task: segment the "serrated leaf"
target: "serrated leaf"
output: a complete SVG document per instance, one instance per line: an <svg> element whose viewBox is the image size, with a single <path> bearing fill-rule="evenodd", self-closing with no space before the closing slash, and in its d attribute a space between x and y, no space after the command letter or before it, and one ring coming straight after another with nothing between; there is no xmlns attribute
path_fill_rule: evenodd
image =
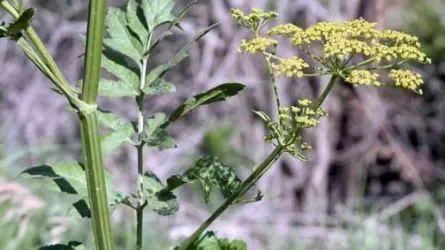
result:
<svg viewBox="0 0 445 250"><path fill-rule="evenodd" d="M166 120L166 115L163 113L155 113L153 116L146 119L144 127L144 133L142 139L146 144L146 145L157 149L158 150L163 150L175 147L176 145L174 138L169 135L161 126Z"/></svg>
<svg viewBox="0 0 445 250"><path fill-rule="evenodd" d="M96 112L96 114L99 124L107 128L109 128L113 130L117 130L123 125L120 119L120 117L113 113L106 111L98 109Z"/></svg>
<svg viewBox="0 0 445 250"><path fill-rule="evenodd" d="M26 179L38 179L42 188L49 191L56 191L72 195L76 195L79 199L73 205L82 217L89 217L90 214L87 202L85 200L88 196L87 186L85 173L83 165L75 161L68 161L64 162L60 162L52 164L36 166L23 171L20 175L21 178ZM112 176L105 170L105 182L107 190L107 195L110 197L114 197L116 193L113 188Z"/></svg>
<svg viewBox="0 0 445 250"><path fill-rule="evenodd" d="M146 23L148 27L149 32L153 32L156 27L165 23L171 22L175 20L175 16L172 15L173 5L173 1L169 0L151 0L149 1L142 1L141 5L143 10Z"/></svg>
<svg viewBox="0 0 445 250"><path fill-rule="evenodd" d="M116 81L105 79L100 79L99 83L98 94L102 96L115 97L132 96L136 96L139 94L137 89L123 81Z"/></svg>
<svg viewBox="0 0 445 250"><path fill-rule="evenodd" d="M122 144L126 142L129 143L133 143L133 137L136 133L132 124L128 122L126 122L116 130L110 132L101 138L101 143L103 156L105 157L107 156L119 148Z"/></svg>
<svg viewBox="0 0 445 250"><path fill-rule="evenodd" d="M179 208L179 203L175 195L171 192L165 190L165 187L156 175L150 171L146 171L143 178L143 182L145 190L145 194L147 201L147 206L160 215L167 216L165 215L170 215L176 212Z"/></svg>
<svg viewBox="0 0 445 250"><path fill-rule="evenodd" d="M176 90L176 88L174 84L170 82L166 81L162 79L158 79L160 80L156 81L152 84L144 87L144 88L142 91L147 95L161 95L175 92Z"/></svg>
<svg viewBox="0 0 445 250"><path fill-rule="evenodd" d="M104 44L109 47L127 56L132 59L137 63L142 59L144 53L143 48L141 43L134 33L129 30L127 24L127 19L126 15L122 10L115 8L109 8L107 16L107 31L111 38L104 39Z"/></svg>
<svg viewBox="0 0 445 250"><path fill-rule="evenodd" d="M184 174L173 176L167 179L168 190L172 190L185 183L199 182L204 192L205 201L208 202L212 185L216 186L224 197L228 197L239 188L241 181L237 176L235 170L231 167L220 162L217 157L211 156L206 156L201 158L189 169Z"/></svg>
<svg viewBox="0 0 445 250"><path fill-rule="evenodd" d="M192 45L206 34L212 29L218 25L219 24L213 24L202 31L198 34L191 40L187 43L175 54L173 58L168 61L167 63L159 65L151 71L149 73L146 78L145 86L149 86L157 80L164 76L169 70L178 64L183 60L188 57L188 51Z"/></svg>
<svg viewBox="0 0 445 250"><path fill-rule="evenodd" d="M139 3L138 2L140 1L131 0L128 2L126 16L127 16L128 24L129 28L139 37L139 39L143 46L143 48L147 48L148 39L149 33L148 35L147 25L145 20L144 13Z"/></svg>
<svg viewBox="0 0 445 250"><path fill-rule="evenodd" d="M109 72L115 76L121 81L126 83L131 86L136 90L138 89L139 74L138 70L129 66L125 59L123 55L112 50L106 47L103 50L102 54L101 67Z"/></svg>
<svg viewBox="0 0 445 250"><path fill-rule="evenodd" d="M194 96L188 99L184 104L180 106L172 113L168 119L162 126L163 128L167 127L172 123L182 117L196 108L201 105L205 105L216 102L222 101L229 97L233 96L237 94L245 88L245 85L237 83L226 83L218 86L200 94Z"/></svg>
<svg viewBox="0 0 445 250"><path fill-rule="evenodd" d="M190 246L189 250L247 250L247 246L246 243L240 240L236 240L230 241L226 238L219 239L213 231L208 231L198 239L197 242Z"/></svg>

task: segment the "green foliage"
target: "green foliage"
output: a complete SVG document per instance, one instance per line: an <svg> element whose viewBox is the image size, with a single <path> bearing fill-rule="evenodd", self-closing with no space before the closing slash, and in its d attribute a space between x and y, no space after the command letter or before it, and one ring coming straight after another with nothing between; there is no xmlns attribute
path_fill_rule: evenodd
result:
<svg viewBox="0 0 445 250"><path fill-rule="evenodd" d="M38 180L38 184L43 189L47 191L55 191L70 195L75 197L73 206L82 217L90 217L91 215L88 206L88 193L84 167L82 164L74 161L69 161L65 162L60 162L48 165L42 165L30 168L22 172L19 176L24 180L29 181L32 179ZM107 172L105 172L105 180L107 189L107 193L111 201L116 197L117 193L113 188L112 176Z"/></svg>
<svg viewBox="0 0 445 250"><path fill-rule="evenodd" d="M188 249L191 250L247 250L247 246L245 245L247 244L242 241L238 240L231 241L225 238L220 239L216 237L215 233L211 231L208 231L194 244Z"/></svg>
<svg viewBox="0 0 445 250"><path fill-rule="evenodd" d="M144 127L144 133L142 139L146 144L148 146L154 148L158 150L163 150L175 147L176 145L174 138L172 136L168 135L166 131L161 127L163 123L165 123L166 119L166 115L163 113L156 113L151 117L147 118Z"/></svg>
<svg viewBox="0 0 445 250"><path fill-rule="evenodd" d="M171 192L165 190L165 187L156 175L149 171L144 172L144 186L145 190L144 195L147 201L147 206L160 215L170 215L176 212L179 208L179 203L175 195Z"/></svg>
<svg viewBox="0 0 445 250"><path fill-rule="evenodd" d="M3 22L0 26L0 38L7 37L11 38L12 39L17 39L21 34L22 30L26 29L30 24L35 14L33 9L27 9L20 15L18 19L6 26Z"/></svg>
<svg viewBox="0 0 445 250"><path fill-rule="evenodd" d="M213 103L226 100L226 98L233 96L237 94L245 88L245 85L237 83L226 83L218 86L207 91L194 96L190 98L182 105L177 108L170 116L167 122L164 123L162 127L166 127L175 121L184 116L199 106Z"/></svg>
<svg viewBox="0 0 445 250"><path fill-rule="evenodd" d="M226 199L228 197L239 188L241 181L237 176L235 170L230 166L228 166L220 162L217 157L211 156L206 156L197 160L195 164L181 175L174 175L167 179L168 190L172 190L186 183L190 183L199 182L204 192L204 196L207 203L208 201L211 189L211 185L215 185Z"/></svg>
<svg viewBox="0 0 445 250"><path fill-rule="evenodd" d="M109 112L99 111L99 109L96 113L98 118L99 123L109 129L112 130L102 137L102 153L104 157L109 155L120 147L123 143L127 142L128 143L133 144L133 138L136 133L133 126L130 122L121 122L120 118L114 114Z"/></svg>
<svg viewBox="0 0 445 250"><path fill-rule="evenodd" d="M57 244L44 246L39 248L38 250L86 250L85 246L84 246L79 242L75 241L71 241L67 243L69 244Z"/></svg>

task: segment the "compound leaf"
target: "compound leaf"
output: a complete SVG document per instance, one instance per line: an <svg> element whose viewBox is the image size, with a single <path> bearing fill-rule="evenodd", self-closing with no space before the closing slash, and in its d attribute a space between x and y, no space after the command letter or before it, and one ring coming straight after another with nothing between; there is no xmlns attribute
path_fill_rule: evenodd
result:
<svg viewBox="0 0 445 250"><path fill-rule="evenodd" d="M142 91L147 95L161 95L175 92L176 90L176 88L174 84L170 82L163 80L164 79L160 79L149 85L144 87L144 88Z"/></svg>
<svg viewBox="0 0 445 250"><path fill-rule="evenodd" d="M36 166L23 171L20 175L21 178L26 179L36 179L42 188L49 191L55 191L71 195L75 195L78 199L73 205L79 214L83 217L90 217L90 213L87 202L88 192L84 167L81 163L74 161L67 161L65 162L60 162L52 164ZM113 183L111 175L105 170L105 182L108 196L112 199L116 195L116 191L113 188Z"/></svg>
<svg viewBox="0 0 445 250"><path fill-rule="evenodd" d="M192 245L189 249L192 250L247 250L247 246L246 243L240 240L235 240L231 241L226 238L217 238L216 234L212 231L208 231L198 239L197 242Z"/></svg>
<svg viewBox="0 0 445 250"><path fill-rule="evenodd" d="M161 25L167 23L172 22L177 18L172 15L173 5L173 1L169 0L154 0L146 1L143 0L141 4L145 19L149 31L152 32L157 27Z"/></svg>
<svg viewBox="0 0 445 250"><path fill-rule="evenodd" d="M128 23L126 15L122 10L115 8L110 8L107 15L107 30L110 37L104 40L104 44L109 47L116 51L118 51L132 59L137 63L142 59L144 53L143 48L141 43L134 33L129 30L127 23Z"/></svg>
<svg viewBox="0 0 445 250"><path fill-rule="evenodd" d="M192 39L188 42L175 54L173 58L172 58L166 63L158 66L148 73L145 84L147 86L151 86L151 84L162 77L172 68L178 64L183 60L188 57L188 52L191 47L197 41L210 31L212 29L218 25L219 24L213 24L205 29L199 33Z"/></svg>
<svg viewBox="0 0 445 250"><path fill-rule="evenodd" d="M221 101L226 100L226 98L233 96L237 94L245 88L245 85L237 83L226 83L218 86L207 91L194 96L188 99L184 104L180 106L172 113L168 119L161 127L167 127L172 123L185 115L193 110L199 106Z"/></svg>
<svg viewBox="0 0 445 250"><path fill-rule="evenodd" d="M128 122L126 122L117 129L110 132L101 138L102 152L104 157L108 156L109 155L120 147L123 143L127 142L129 143L133 143L133 139L132 139L135 134L136 133L132 124Z"/></svg>
<svg viewBox="0 0 445 250"><path fill-rule="evenodd" d="M137 96L139 91L132 86L125 82L121 81L115 81L107 79L101 78L103 79L100 79L98 91L99 95L104 96L112 97L133 96Z"/></svg>
<svg viewBox="0 0 445 250"><path fill-rule="evenodd" d="M201 158L189 169L183 175L175 175L167 179L167 189L172 190L186 183L199 182L204 192L204 197L207 203L208 202L212 184L215 185L220 191L225 198L229 197L232 193L236 191L241 184L241 180L237 176L235 170L231 167L220 162L217 157L211 156L206 156Z"/></svg>
<svg viewBox="0 0 445 250"><path fill-rule="evenodd" d="M155 148L158 150L163 150L175 147L176 145L174 138L167 133L164 128L161 128L162 124L166 122L166 115L163 113L155 113L153 116L146 119L144 127L144 133L142 139L146 144L147 146Z"/></svg>
<svg viewBox="0 0 445 250"><path fill-rule="evenodd" d="M145 196L147 200L147 206L160 215L167 216L165 215L170 215L176 212L179 208L179 203L176 197L172 192L165 190L165 187L156 175L150 171L146 171L143 177L143 181L145 190Z"/></svg>

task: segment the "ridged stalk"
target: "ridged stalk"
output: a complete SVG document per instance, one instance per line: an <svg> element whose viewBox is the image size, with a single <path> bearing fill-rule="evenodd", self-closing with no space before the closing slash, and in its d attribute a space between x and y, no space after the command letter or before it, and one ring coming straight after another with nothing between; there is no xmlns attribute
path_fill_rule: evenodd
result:
<svg viewBox="0 0 445 250"><path fill-rule="evenodd" d="M82 150L84 154L89 198L95 241L97 250L114 250L111 227L104 174L103 158L99 134L99 127L95 109L91 111L85 111L79 110L80 126L81 132ZM81 100L90 105L96 106L97 95L100 76L101 58L105 24L106 0L91 0L89 4L88 24L85 57L85 66L84 81L82 87Z"/></svg>

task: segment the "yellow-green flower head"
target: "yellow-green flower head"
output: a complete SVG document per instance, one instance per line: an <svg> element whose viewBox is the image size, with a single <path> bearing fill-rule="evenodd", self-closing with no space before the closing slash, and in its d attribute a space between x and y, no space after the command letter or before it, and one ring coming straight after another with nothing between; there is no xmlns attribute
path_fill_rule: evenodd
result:
<svg viewBox="0 0 445 250"><path fill-rule="evenodd" d="M381 33L380 38L383 41L388 43L392 43L397 46L403 44L410 45L415 47L420 48L420 43L418 37L411 35L407 34L403 32L391 30L386 30Z"/></svg>
<svg viewBox="0 0 445 250"><path fill-rule="evenodd" d="M351 40L344 38L340 36L336 37L334 36L329 40L327 41L323 47L324 57L326 58L331 57L335 57L339 59L343 59L349 55L353 54L357 54L361 53L367 56L371 54L372 51L369 45L365 42L357 40Z"/></svg>
<svg viewBox="0 0 445 250"><path fill-rule="evenodd" d="M277 45L278 42L276 40L269 38L262 37L258 37L250 40L246 40L246 39L241 40L240 45L238 49L238 53L244 51L251 54L264 52L269 48L273 46Z"/></svg>
<svg viewBox="0 0 445 250"><path fill-rule="evenodd" d="M381 84L378 80L379 75L377 73L373 73L368 70L354 70L350 72L350 74L344 79L348 82L353 84L364 85L371 85L380 86Z"/></svg>
<svg viewBox="0 0 445 250"><path fill-rule="evenodd" d="M419 94L423 94L422 89L420 89L424 82L420 74L414 72L410 70L396 70L392 69L389 74L389 77L394 80L394 84L399 87L414 91L415 92Z"/></svg>
<svg viewBox="0 0 445 250"><path fill-rule="evenodd" d="M307 151L312 149L312 146L305 142L300 145L302 146L300 146L303 151Z"/></svg>
<svg viewBox="0 0 445 250"><path fill-rule="evenodd" d="M270 11L266 12L260 9L256 8L252 8L250 13L248 14L247 14L242 11L238 9L233 9L231 10L233 19L235 20L241 25L253 31L257 31L261 26L261 24L274 18L278 16L278 12Z"/></svg>
<svg viewBox="0 0 445 250"><path fill-rule="evenodd" d="M282 35L287 36L289 37L294 36L295 33L300 33L304 30L303 29L293 24L287 23L289 24L284 24L276 26L268 31L267 34L270 35Z"/></svg>
<svg viewBox="0 0 445 250"><path fill-rule="evenodd" d="M308 99L300 99L299 101L298 99L298 104L303 107L307 107L311 105L312 103L312 101Z"/></svg>
<svg viewBox="0 0 445 250"><path fill-rule="evenodd" d="M309 63L308 65L302 58L296 57L291 57L293 58L284 59L280 59L278 64L272 63L272 68L276 70L277 74L277 76L282 76L291 77L295 76L300 77L304 76L303 69L309 67Z"/></svg>

